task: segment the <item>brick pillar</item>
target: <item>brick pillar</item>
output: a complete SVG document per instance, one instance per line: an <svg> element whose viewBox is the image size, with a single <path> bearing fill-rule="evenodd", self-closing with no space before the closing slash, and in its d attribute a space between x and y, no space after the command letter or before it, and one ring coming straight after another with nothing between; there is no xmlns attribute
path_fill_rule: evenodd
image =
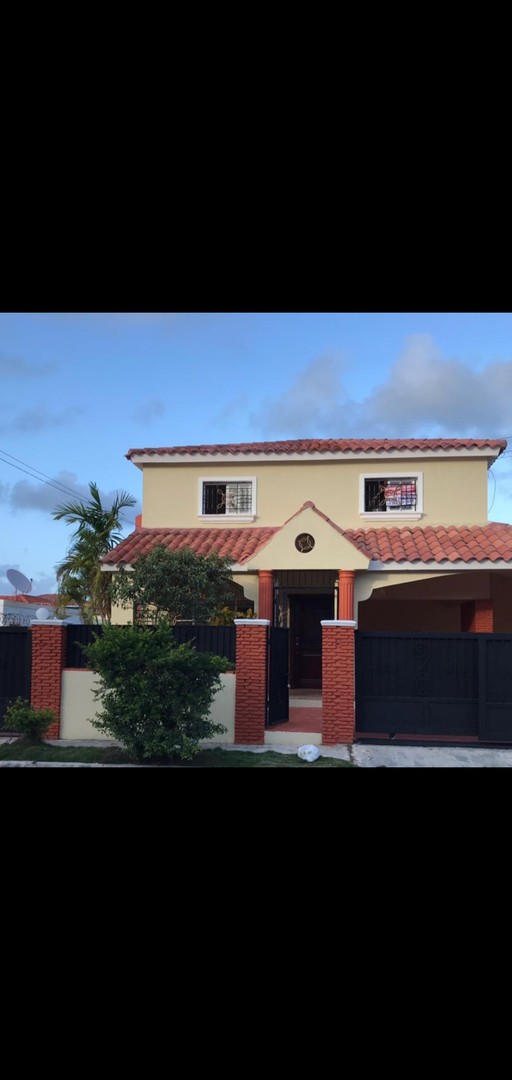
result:
<svg viewBox="0 0 512 1080"><path fill-rule="evenodd" d="M355 624L354 620L322 620L322 744L352 743L354 738L355 724L355 703L354 634Z"/></svg>
<svg viewBox="0 0 512 1080"><path fill-rule="evenodd" d="M263 745L264 740L267 706L267 648L268 628L270 624L269 619L235 619L236 631L236 681L235 704L235 743Z"/></svg>
<svg viewBox="0 0 512 1080"><path fill-rule="evenodd" d="M55 714L55 721L48 730L46 738L55 739L60 738L60 722L62 671L65 666L66 656L67 627L61 623L37 621L33 620L31 624L32 636L31 699L31 704L36 708L51 708Z"/></svg>
<svg viewBox="0 0 512 1080"><path fill-rule="evenodd" d="M343 621L350 620L354 620L354 587L355 571L351 570L345 571L341 569L338 573L338 619Z"/></svg>
<svg viewBox="0 0 512 1080"><path fill-rule="evenodd" d="M492 599L478 599L461 605L461 630L466 632L489 633L493 633L493 604Z"/></svg>
<svg viewBox="0 0 512 1080"><path fill-rule="evenodd" d="M273 571L263 570L258 570L258 577L259 586L258 591L258 618L268 620L272 625L273 621Z"/></svg>

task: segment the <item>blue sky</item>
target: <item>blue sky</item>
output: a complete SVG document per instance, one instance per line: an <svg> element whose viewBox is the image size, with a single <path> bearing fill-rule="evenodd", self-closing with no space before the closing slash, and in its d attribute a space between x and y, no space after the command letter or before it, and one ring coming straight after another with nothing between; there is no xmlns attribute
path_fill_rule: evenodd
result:
<svg viewBox="0 0 512 1080"><path fill-rule="evenodd" d="M50 510L69 495L42 481L48 480L86 498L90 479L97 482L106 502L119 489L127 490L139 500L133 512L126 511L125 534L131 531L142 493L141 474L124 456L131 447L309 437L509 436L512 451L512 313L67 313L0 313L0 511L0 594L12 594L5 570L16 567L32 580L34 593L56 590L55 566L65 554L72 537L72 527L54 521ZM512 453L496 462L489 483L489 519L512 523Z"/></svg>

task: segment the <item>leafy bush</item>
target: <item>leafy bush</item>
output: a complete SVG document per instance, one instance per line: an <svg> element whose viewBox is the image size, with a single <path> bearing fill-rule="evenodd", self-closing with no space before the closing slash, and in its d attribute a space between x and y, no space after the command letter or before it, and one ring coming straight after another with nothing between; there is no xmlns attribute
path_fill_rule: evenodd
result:
<svg viewBox="0 0 512 1080"><path fill-rule="evenodd" d="M221 687L220 674L228 669L229 663L223 658L199 652L190 643L178 645L169 622L162 621L153 628L132 626L104 625L103 634L84 649L90 667L101 677L102 685L94 692L103 709L93 723L98 729L119 741L138 759L172 757L189 760L199 749L199 740L222 733L227 729L207 719L215 692Z"/></svg>
<svg viewBox="0 0 512 1080"><path fill-rule="evenodd" d="M174 623L180 620L191 620L197 624L206 623L229 600L231 593L230 559L219 557L215 552L203 557L187 548L171 551L159 544L148 554L140 556L130 571L121 566L115 576L112 588L112 599L125 607L134 607L138 623L156 623L162 618Z"/></svg>
<svg viewBox="0 0 512 1080"><path fill-rule="evenodd" d="M221 626L232 625L236 619L249 619L254 618L254 611L250 608L245 611L236 611L225 606L211 618L209 624L215 626Z"/></svg>
<svg viewBox="0 0 512 1080"><path fill-rule="evenodd" d="M55 720L55 715L52 709L39 709L34 707L25 699L19 697L9 704L4 716L4 728L17 732L26 739L33 741L41 741L51 725Z"/></svg>

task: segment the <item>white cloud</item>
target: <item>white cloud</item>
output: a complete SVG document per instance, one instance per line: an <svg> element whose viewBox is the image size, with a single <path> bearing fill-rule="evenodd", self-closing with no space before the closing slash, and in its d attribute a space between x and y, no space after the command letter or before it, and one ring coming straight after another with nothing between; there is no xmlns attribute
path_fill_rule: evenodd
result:
<svg viewBox="0 0 512 1080"><path fill-rule="evenodd" d="M342 363L333 356L324 356L315 360L300 374L289 390L275 399L264 400L258 413L251 415L251 423L261 429L264 433L285 436L300 437L307 433L319 433L332 434L340 431L340 415L341 405L344 395L341 379Z"/></svg>
<svg viewBox="0 0 512 1080"><path fill-rule="evenodd" d="M34 509L49 512L58 504L68 502L76 498L85 499L91 496L88 485L79 483L77 474L67 471L61 471L53 477L49 477L56 483L71 489L69 494L54 487L42 481L21 480L12 485L10 492L10 504L13 510L26 509ZM71 494L71 491L77 494Z"/></svg>
<svg viewBox="0 0 512 1080"><path fill-rule="evenodd" d="M366 418L372 434L420 434L426 430L436 434L455 435L489 435L508 431L511 425L510 402L512 398L512 361L494 362L478 372L460 359L444 359L429 335L416 335L409 340L385 382L355 406L353 420L360 423Z"/></svg>
<svg viewBox="0 0 512 1080"><path fill-rule="evenodd" d="M494 437L512 432L512 360L490 363L478 372L461 359L444 359L430 335L419 334L410 337L386 379L360 400L349 399L342 383L340 363L329 357L313 361L286 393L273 400L264 401L259 411L250 418L266 437L306 437L312 435L340 437L398 437L435 435L458 436L468 435Z"/></svg>

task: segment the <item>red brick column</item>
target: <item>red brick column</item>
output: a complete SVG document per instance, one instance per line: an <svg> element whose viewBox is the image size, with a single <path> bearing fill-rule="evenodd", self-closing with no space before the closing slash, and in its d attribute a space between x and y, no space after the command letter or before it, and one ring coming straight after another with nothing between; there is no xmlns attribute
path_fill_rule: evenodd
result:
<svg viewBox="0 0 512 1080"><path fill-rule="evenodd" d="M32 621L31 627L32 633L31 701L32 706L36 708L51 708L55 714L55 721L48 730L46 738L55 739L60 738L60 720L62 671L65 666L66 654L66 626L61 623Z"/></svg>
<svg viewBox="0 0 512 1080"><path fill-rule="evenodd" d="M355 571L351 570L345 571L341 569L338 573L338 595L339 599L338 604L338 620L354 620L354 587Z"/></svg>
<svg viewBox="0 0 512 1080"><path fill-rule="evenodd" d="M267 704L267 644L269 619L235 619L236 629L236 680L235 703L235 743L263 745L264 740Z"/></svg>
<svg viewBox="0 0 512 1080"><path fill-rule="evenodd" d="M355 703L354 632L356 623L352 620L322 620L322 744L352 743L354 738L355 724Z"/></svg>
<svg viewBox="0 0 512 1080"><path fill-rule="evenodd" d="M492 599L479 599L461 605L461 629L466 632L489 633L493 633L493 604Z"/></svg>
<svg viewBox="0 0 512 1080"><path fill-rule="evenodd" d="M261 570L258 573L259 584L258 599L258 617L267 620L272 624L273 620L273 571Z"/></svg>

